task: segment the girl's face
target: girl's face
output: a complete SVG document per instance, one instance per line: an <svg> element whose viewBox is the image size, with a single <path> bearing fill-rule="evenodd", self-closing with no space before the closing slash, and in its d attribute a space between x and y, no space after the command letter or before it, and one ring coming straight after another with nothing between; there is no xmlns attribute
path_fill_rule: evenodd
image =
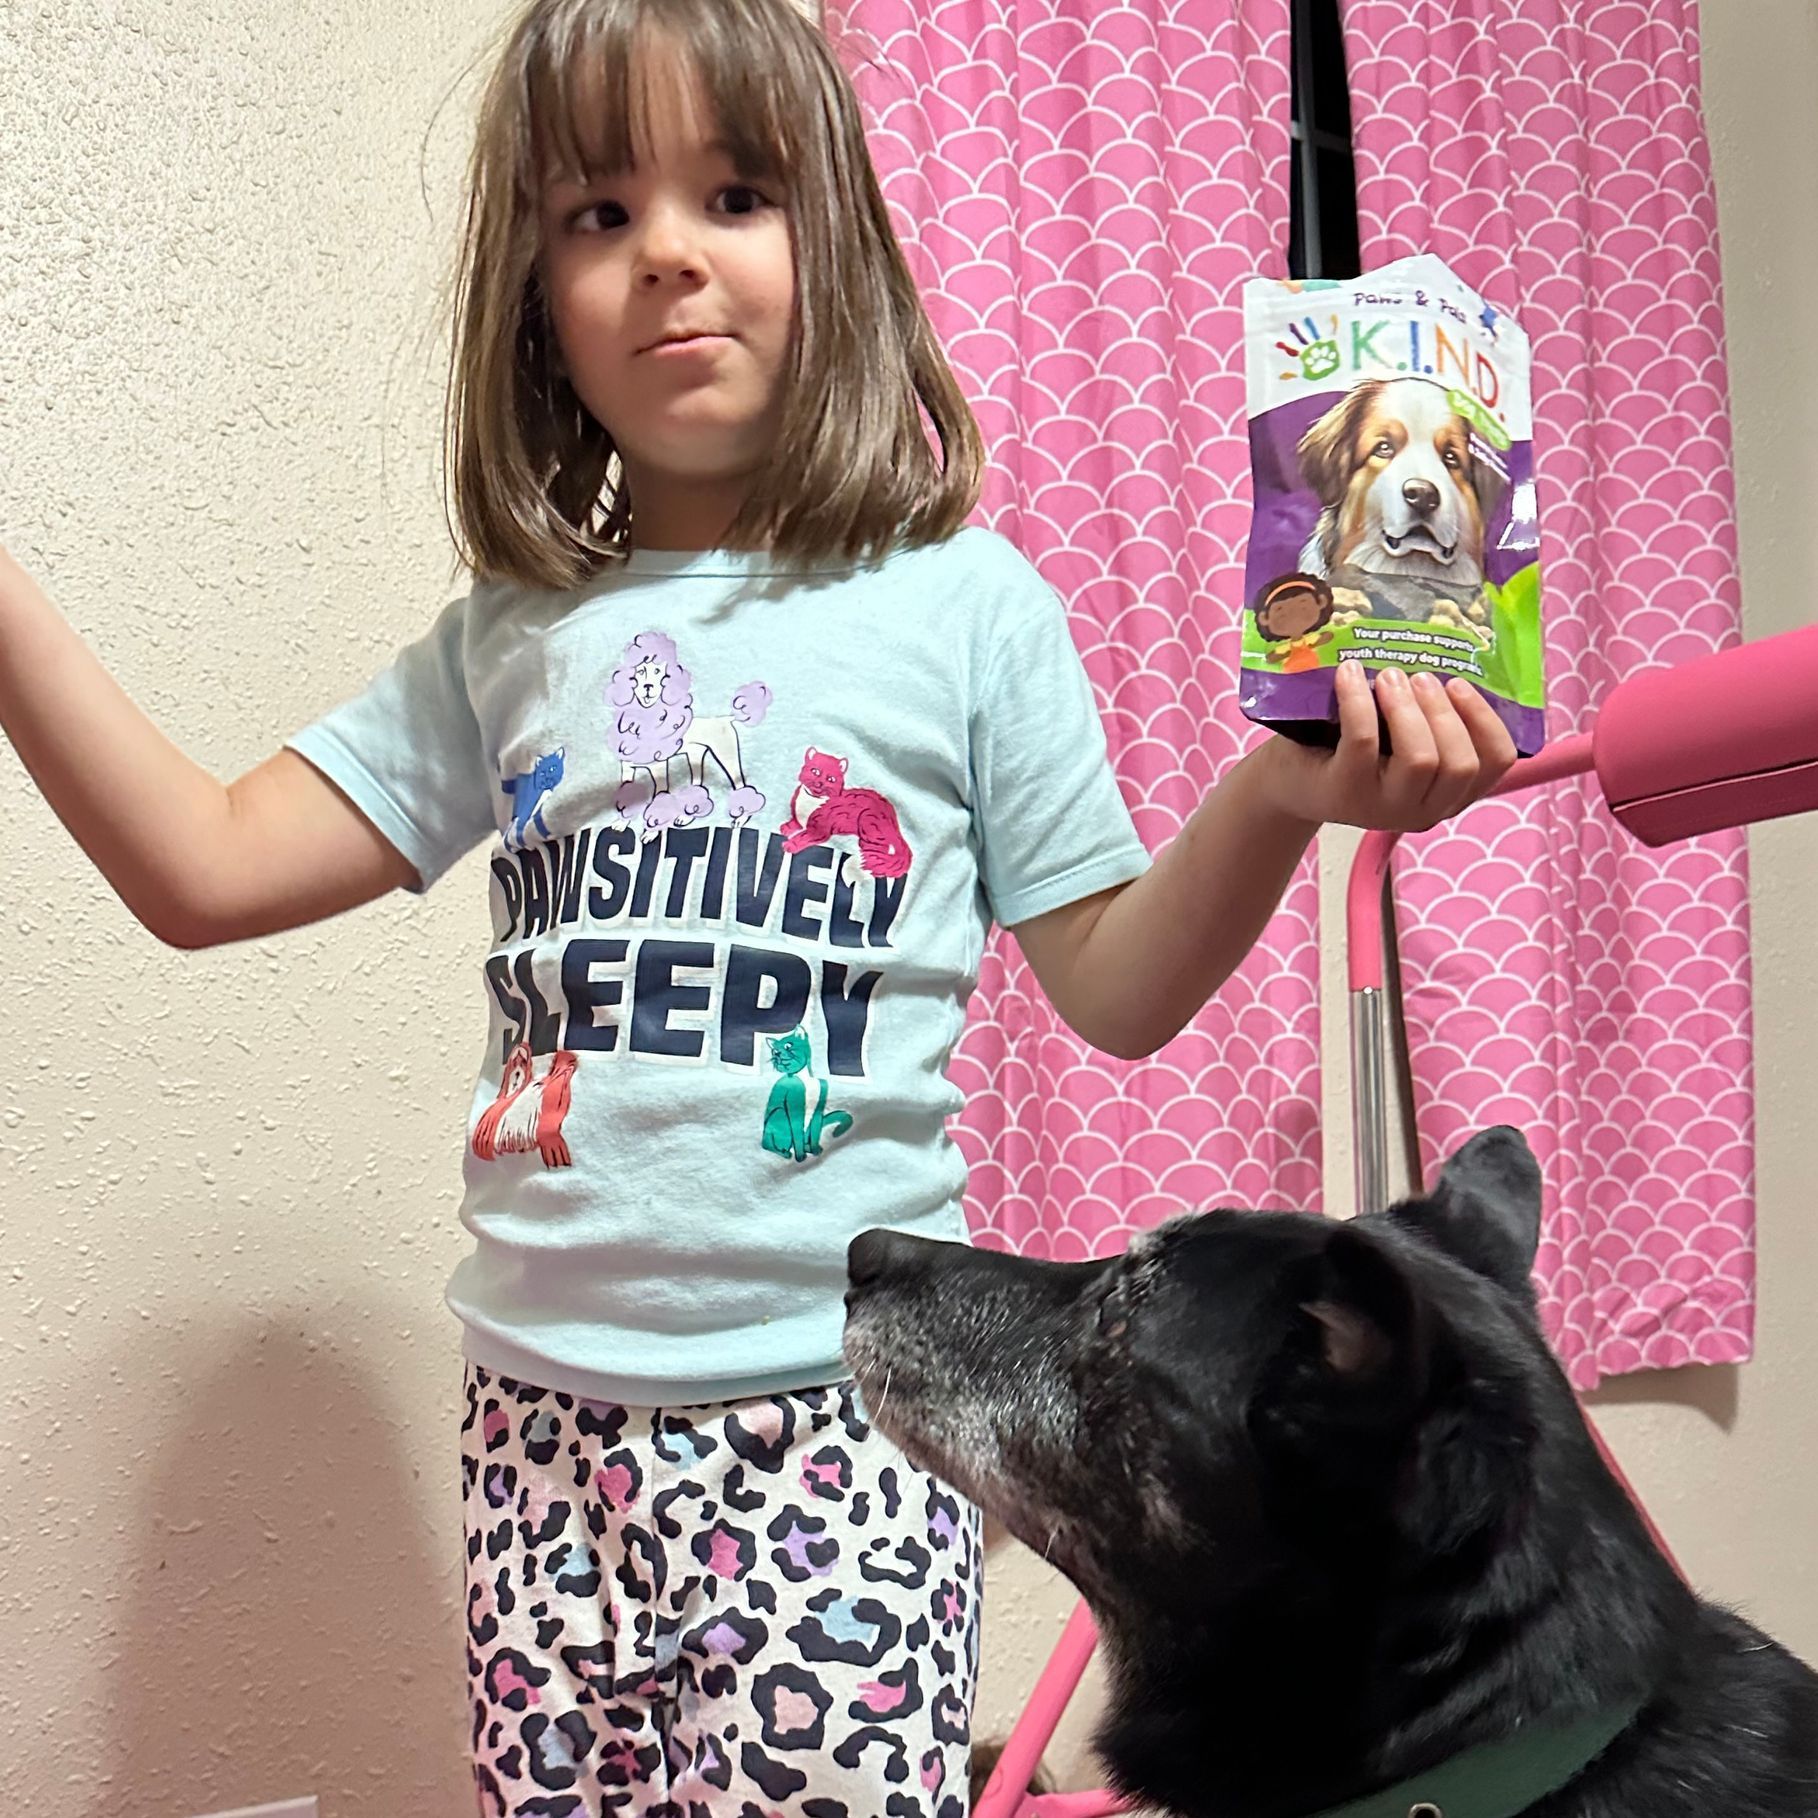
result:
<svg viewBox="0 0 1818 1818"><path fill-rule="evenodd" d="M717 139L695 82L680 58L652 47L645 72L645 141L632 170L586 182L567 176L552 176L542 195L540 267L556 340L571 385L620 451L632 502L635 542L642 547L706 548L720 539L769 455L777 429L795 305L795 264L784 199L768 184L743 179Z"/></svg>

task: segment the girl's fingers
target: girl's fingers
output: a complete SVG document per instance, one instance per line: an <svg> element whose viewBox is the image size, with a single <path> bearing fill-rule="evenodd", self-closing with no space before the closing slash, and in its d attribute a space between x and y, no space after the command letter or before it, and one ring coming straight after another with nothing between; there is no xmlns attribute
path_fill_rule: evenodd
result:
<svg viewBox="0 0 1818 1818"><path fill-rule="evenodd" d="M1481 764L1471 731L1450 698L1442 679L1428 671L1414 677L1415 694L1433 735L1437 756L1437 769L1421 810L1433 820L1442 819L1469 803L1479 784Z"/></svg>
<svg viewBox="0 0 1818 1818"><path fill-rule="evenodd" d="M1408 675L1399 669L1383 669L1377 680L1376 696L1390 735L1392 755L1383 766L1379 786L1381 809L1388 825L1404 827L1420 824L1425 802L1439 774L1440 758L1438 743Z"/></svg>
<svg viewBox="0 0 1818 1818"><path fill-rule="evenodd" d="M1509 732L1481 692L1459 677L1448 684L1436 675L1384 668L1372 682L1360 661L1342 660L1335 669L1340 741L1329 763L1327 817L1360 824L1414 829L1433 826L1487 792L1513 763L1516 754ZM1384 761L1380 748L1378 713L1391 741L1392 755Z"/></svg>
<svg viewBox="0 0 1818 1818"><path fill-rule="evenodd" d="M1349 744L1366 745L1374 752L1377 745L1377 712L1367 671L1359 660L1343 659L1335 666L1334 681L1338 710L1341 747Z"/></svg>
<svg viewBox="0 0 1818 1818"><path fill-rule="evenodd" d="M1517 753L1510 731L1482 693L1468 682L1459 677L1449 684L1447 692L1472 740L1480 767L1480 794L1493 787L1516 761Z"/></svg>
<svg viewBox="0 0 1818 1818"><path fill-rule="evenodd" d="M1339 741L1330 761L1332 780L1339 800L1330 806L1329 818L1351 818L1344 810L1373 789L1380 753L1377 702L1362 662L1346 659L1336 665L1334 680L1339 718Z"/></svg>

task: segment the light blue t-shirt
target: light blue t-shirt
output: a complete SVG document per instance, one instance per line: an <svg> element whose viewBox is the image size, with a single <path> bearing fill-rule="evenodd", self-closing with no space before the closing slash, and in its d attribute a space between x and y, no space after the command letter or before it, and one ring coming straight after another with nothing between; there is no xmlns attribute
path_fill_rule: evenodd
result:
<svg viewBox="0 0 1818 1818"><path fill-rule="evenodd" d="M1107 760L1105 736L1059 600L1007 541L972 528L944 543L862 566L791 564L767 555L642 552L587 587L559 594L485 583L454 603L365 690L289 742L351 798L429 884L478 841L490 840L491 943L481 971L491 1029L469 1116L462 1220L475 1241L446 1292L475 1363L544 1387L639 1404L686 1404L823 1384L840 1378L846 1246L872 1226L961 1238L964 1162L944 1126L961 1097L944 1076L992 919L1009 926L1137 876L1148 862Z"/></svg>

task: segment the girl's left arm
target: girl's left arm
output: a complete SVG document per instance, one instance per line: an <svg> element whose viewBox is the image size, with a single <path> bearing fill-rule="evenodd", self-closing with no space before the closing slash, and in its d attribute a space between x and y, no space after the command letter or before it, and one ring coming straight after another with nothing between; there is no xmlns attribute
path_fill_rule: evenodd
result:
<svg viewBox="0 0 1818 1818"><path fill-rule="evenodd" d="M1331 821L1375 828L1422 830L1444 820L1491 789L1515 759L1509 734L1481 694L1468 684L1385 669L1373 693L1362 666L1348 661L1337 666L1340 736L1335 750L1319 752L1273 736L1228 771L1144 876L1019 924L1013 930L1047 996L1070 1027L1104 1052L1130 1059L1150 1054L1181 1030L1244 958L1267 924L1320 824ZM1378 707L1391 735L1393 756L1379 755Z"/></svg>

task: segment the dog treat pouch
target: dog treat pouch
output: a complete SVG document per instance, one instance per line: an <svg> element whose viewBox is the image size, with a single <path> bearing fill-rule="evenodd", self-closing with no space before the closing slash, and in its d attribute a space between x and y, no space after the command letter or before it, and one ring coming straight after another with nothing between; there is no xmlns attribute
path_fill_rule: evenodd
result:
<svg viewBox="0 0 1818 1818"><path fill-rule="evenodd" d="M1511 319L1490 307L1436 258L1418 255L1346 282L1253 280L1245 289L1245 332L1254 511L1246 569L1241 705L1247 717L1311 743L1336 742L1335 665L1344 660L1469 677L1502 716L1523 756L1542 745L1544 705L1528 339Z"/></svg>

